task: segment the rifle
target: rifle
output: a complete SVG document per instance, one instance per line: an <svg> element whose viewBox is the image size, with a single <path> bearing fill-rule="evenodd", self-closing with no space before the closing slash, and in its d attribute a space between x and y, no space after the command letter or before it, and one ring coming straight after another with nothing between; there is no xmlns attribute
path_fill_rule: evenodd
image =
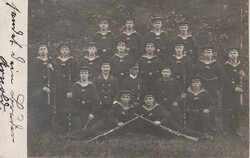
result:
<svg viewBox="0 0 250 158"><path fill-rule="evenodd" d="M121 128L123 127L118 126L108 131L93 138L86 142L88 143L93 141L101 137L107 136L109 134L115 131L120 129ZM142 115L138 115L138 116L126 122L125 124L124 122L124 126L134 121L139 118L139 116L143 116Z"/></svg>
<svg viewBox="0 0 250 158"><path fill-rule="evenodd" d="M47 74L48 76L47 81L47 85L50 90L50 76L51 78L50 72L50 68L47 68ZM49 106L51 104L50 97L50 93L48 93L47 102Z"/></svg>
<svg viewBox="0 0 250 158"><path fill-rule="evenodd" d="M183 134L178 131L173 130L165 126L161 125L158 126L163 129L164 130L165 130L178 136L181 136L187 139L194 141L198 141L200 139L195 137L194 137ZM141 116L135 113L134 116L135 114L138 118L139 117L144 120L154 125L155 125L154 122L146 118L141 115Z"/></svg>
<svg viewBox="0 0 250 158"><path fill-rule="evenodd" d="M85 130L87 128L88 124L89 123L91 119L88 119L85 125L83 130Z"/></svg>
<svg viewBox="0 0 250 158"><path fill-rule="evenodd" d="M183 121L182 119L183 123L183 127L185 128L186 124L186 98L184 98L183 103ZM183 85L185 92L186 90L186 72L184 67L183 72Z"/></svg>
<svg viewBox="0 0 250 158"><path fill-rule="evenodd" d="M72 122L71 118L72 120L71 115L71 98L68 98L69 113L68 116L68 127L69 133L71 130ZM71 86L71 79L72 81L71 73L71 69L69 66L69 71L68 82L68 86L69 90Z"/></svg>
<svg viewBox="0 0 250 158"><path fill-rule="evenodd" d="M240 83L239 84L240 88L243 88L243 76L241 74L239 78L240 79ZM240 96L240 106L243 106L243 93L241 93Z"/></svg>

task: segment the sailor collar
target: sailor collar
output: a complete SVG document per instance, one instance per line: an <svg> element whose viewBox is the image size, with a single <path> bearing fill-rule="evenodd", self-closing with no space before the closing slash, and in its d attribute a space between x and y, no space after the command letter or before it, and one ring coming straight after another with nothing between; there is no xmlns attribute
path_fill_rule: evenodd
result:
<svg viewBox="0 0 250 158"><path fill-rule="evenodd" d="M124 110L128 110L134 107L132 104L128 107L124 107L121 102L117 102L117 104L121 106L123 109Z"/></svg>
<svg viewBox="0 0 250 158"><path fill-rule="evenodd" d="M192 35L190 34L186 35L188 36L183 36L180 34L177 35L177 36L183 39L184 40L185 40L190 37L192 37Z"/></svg>
<svg viewBox="0 0 250 158"><path fill-rule="evenodd" d="M88 81L86 85L84 85L79 81L75 82L80 85L82 87L86 87L91 84L93 83L89 81Z"/></svg>
<svg viewBox="0 0 250 158"><path fill-rule="evenodd" d="M201 89L199 92L194 92L191 88L190 86L187 90L189 92L193 94L195 95L193 96L197 96L201 93L206 91L202 88Z"/></svg>
<svg viewBox="0 0 250 158"><path fill-rule="evenodd" d="M137 74L136 76L131 74L129 75L132 79L136 79L137 78Z"/></svg>
<svg viewBox="0 0 250 158"><path fill-rule="evenodd" d="M201 62L207 65L213 63L217 61L214 59L212 60L208 62L207 62L204 60L200 60Z"/></svg>
<svg viewBox="0 0 250 158"><path fill-rule="evenodd" d="M125 31L121 32L129 36L135 33L136 33L138 32L134 30L130 33L129 33Z"/></svg>
<svg viewBox="0 0 250 158"><path fill-rule="evenodd" d="M111 32L109 29L106 33L103 33L100 31L96 32L99 33L104 36Z"/></svg>
<svg viewBox="0 0 250 158"><path fill-rule="evenodd" d="M154 35L158 35L158 36L165 32L166 31L161 30L159 34L157 33L153 30L152 30L149 32L156 34Z"/></svg>
<svg viewBox="0 0 250 158"><path fill-rule="evenodd" d="M144 55L141 56L148 59L152 59L156 57L158 56L154 55L151 57L148 56L144 54Z"/></svg>
<svg viewBox="0 0 250 158"><path fill-rule="evenodd" d="M73 57L69 56L68 58L63 58L60 56L57 58L59 59L63 62L65 62Z"/></svg>
<svg viewBox="0 0 250 158"><path fill-rule="evenodd" d="M237 67L240 63L240 61L239 61L235 64L230 63L232 62L227 61L226 64L228 64L234 67Z"/></svg>
<svg viewBox="0 0 250 158"><path fill-rule="evenodd" d="M128 54L125 52L124 56L120 56L118 53L118 52L114 55L122 59L126 57Z"/></svg>
<svg viewBox="0 0 250 158"><path fill-rule="evenodd" d="M179 57L174 54L173 55L174 57L179 60L185 57L187 55L183 55Z"/></svg>
<svg viewBox="0 0 250 158"><path fill-rule="evenodd" d="M152 108L148 108L144 105L142 106L145 110L150 111L157 107L159 104L157 102Z"/></svg>
<svg viewBox="0 0 250 158"><path fill-rule="evenodd" d="M86 55L86 56L83 57L91 61L92 61L100 57L97 55L93 58L88 58L90 57Z"/></svg>
<svg viewBox="0 0 250 158"><path fill-rule="evenodd" d="M44 59L38 56L37 59L39 59L45 62L49 60L51 58L47 57L48 58Z"/></svg>

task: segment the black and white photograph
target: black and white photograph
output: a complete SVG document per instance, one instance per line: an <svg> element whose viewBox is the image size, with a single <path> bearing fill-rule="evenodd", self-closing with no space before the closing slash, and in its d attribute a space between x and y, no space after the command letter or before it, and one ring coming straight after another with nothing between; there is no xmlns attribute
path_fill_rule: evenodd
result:
<svg viewBox="0 0 250 158"><path fill-rule="evenodd" d="M13 59L5 62L5 52L1 58L0 66L1 104L2 114L6 114L6 109L12 112L8 118L12 119L16 117L17 121L7 119L11 124L11 130L7 130L7 135L11 135L10 143L20 131L25 131L25 149L27 157L78 157L101 158L215 158L249 158L249 48L248 15L249 5L247 0L144 0L27 0L26 30L21 30L17 27L23 22L18 17L22 12L18 7L20 3L9 1L3 3L9 12L6 19L11 22L7 28L14 33L4 40L12 47L27 48L26 57L17 56L13 51L8 54ZM10 96L5 95L5 82L9 82L3 76L10 68L11 84L25 87L23 95L10 91ZM27 79L24 84L21 79L19 69L24 68L23 63L27 64L26 74ZM26 44L18 41L27 36ZM26 109L26 115L22 114L22 109ZM25 121L26 125L20 126ZM16 66L17 61L20 65Z"/></svg>

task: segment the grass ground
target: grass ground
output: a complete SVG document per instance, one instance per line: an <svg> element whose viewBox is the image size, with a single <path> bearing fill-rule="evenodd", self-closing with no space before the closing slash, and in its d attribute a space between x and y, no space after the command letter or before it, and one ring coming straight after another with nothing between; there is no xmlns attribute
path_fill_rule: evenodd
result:
<svg viewBox="0 0 250 158"><path fill-rule="evenodd" d="M243 137L241 138L234 135L223 135L220 130L214 136L214 141L202 140L198 142L194 142L181 138L177 138L172 140L168 140L150 135L143 136L134 134L107 138L103 140L97 140L88 144L84 141L58 140L50 133L43 135L30 136L28 140L28 155L31 157L45 156L43 157L82 157L113 158L147 158L151 157L158 158L173 158L171 157L180 158L241 158L245 158L249 157L249 121L248 117L243 117L241 120L241 124Z"/></svg>

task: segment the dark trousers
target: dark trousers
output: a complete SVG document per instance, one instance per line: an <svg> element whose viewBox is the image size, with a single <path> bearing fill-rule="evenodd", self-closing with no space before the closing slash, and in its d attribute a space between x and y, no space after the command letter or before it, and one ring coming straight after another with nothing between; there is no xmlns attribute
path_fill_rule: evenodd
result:
<svg viewBox="0 0 250 158"><path fill-rule="evenodd" d="M187 123L187 128L191 129L192 130L198 131L206 133L208 132L208 127L209 129L210 123L211 115L206 113L190 113L188 114Z"/></svg>
<svg viewBox="0 0 250 158"><path fill-rule="evenodd" d="M238 132L236 131L240 130L240 115L239 108L235 107L236 108L228 109L223 109L223 130L225 131L229 131Z"/></svg>

